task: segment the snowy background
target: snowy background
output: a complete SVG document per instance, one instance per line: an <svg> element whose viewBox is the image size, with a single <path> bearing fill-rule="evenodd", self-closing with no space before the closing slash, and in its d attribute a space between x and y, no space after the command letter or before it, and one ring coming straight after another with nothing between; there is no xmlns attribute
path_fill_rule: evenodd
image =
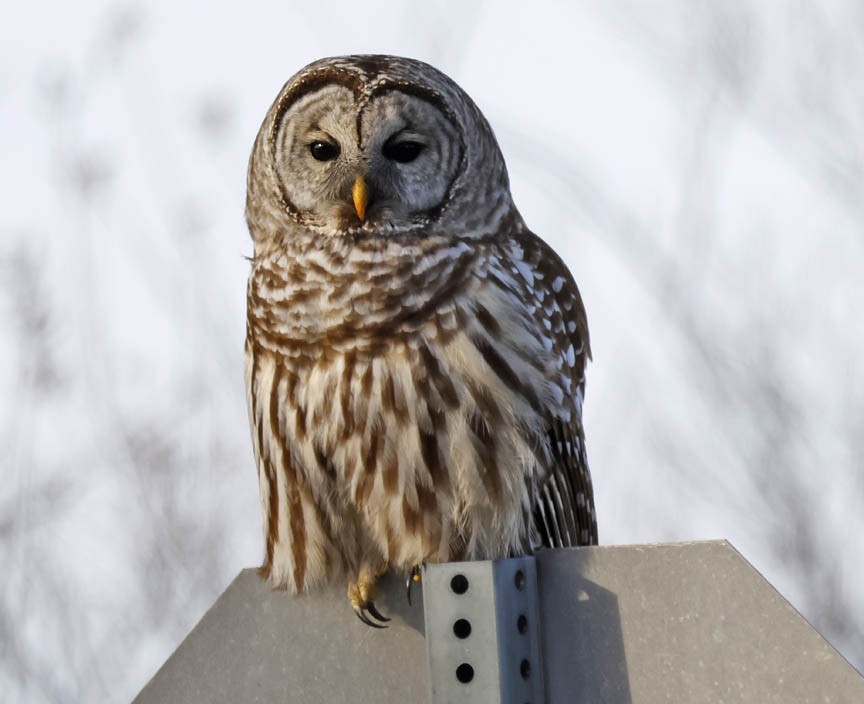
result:
<svg viewBox="0 0 864 704"><path fill-rule="evenodd" d="M0 26L0 325L0 565L0 699L11 702L128 702L241 568L261 561L259 509L242 386L245 281L251 249L243 218L246 161L258 125L285 79L318 56L358 52L398 53L424 59L448 73L472 95L494 127L509 165L515 199L530 226L562 253L580 284L589 313L595 361L590 367L586 420L603 543L727 538L860 669L864 662L864 141L864 5L858 2L667 2L497 3L272 2L216 3L79 1L75 3L15 3Z"/></svg>

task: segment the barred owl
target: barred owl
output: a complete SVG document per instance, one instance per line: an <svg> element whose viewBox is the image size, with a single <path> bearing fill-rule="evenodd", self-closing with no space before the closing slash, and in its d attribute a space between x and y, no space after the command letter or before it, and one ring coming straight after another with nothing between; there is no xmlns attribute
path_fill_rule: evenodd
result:
<svg viewBox="0 0 864 704"><path fill-rule="evenodd" d="M261 494L266 554L261 572L275 585L297 593L338 578L347 579L349 601L364 623L387 620L374 608L375 581L387 568L408 571L422 563L496 558L529 553L536 548L594 544L597 538L593 491L586 458L582 417L585 366L590 354L586 316L577 286L562 260L526 226L512 201L504 161L490 126L467 94L445 75L420 61L386 56L350 56L313 62L288 81L267 113L250 156L246 215L255 250L249 279L245 371L250 419Z"/></svg>

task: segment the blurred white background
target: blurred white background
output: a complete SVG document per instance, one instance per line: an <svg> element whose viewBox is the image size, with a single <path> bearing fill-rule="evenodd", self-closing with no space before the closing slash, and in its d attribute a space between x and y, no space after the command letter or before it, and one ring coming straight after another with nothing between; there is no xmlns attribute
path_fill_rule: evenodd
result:
<svg viewBox="0 0 864 704"><path fill-rule="evenodd" d="M243 218L246 160L263 114L287 77L314 58L343 53L397 53L427 60L460 82L490 119L509 164L514 196L529 225L563 254L581 287L589 313L595 361L589 369L586 423L603 543L727 538L859 668L864 664L864 362L864 6L859 2L630 1L565 3L439 2L127 2L83 0L74 3L15 3L0 26L0 318L0 446L3 480L0 489L0 691L8 702L125 702L132 698L240 569L261 561L259 506L242 387L245 281L251 248Z"/></svg>

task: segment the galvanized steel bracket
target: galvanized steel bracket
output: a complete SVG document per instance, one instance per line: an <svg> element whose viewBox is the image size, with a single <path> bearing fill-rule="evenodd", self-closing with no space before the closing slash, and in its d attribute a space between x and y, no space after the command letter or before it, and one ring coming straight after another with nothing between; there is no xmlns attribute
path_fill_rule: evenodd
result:
<svg viewBox="0 0 864 704"><path fill-rule="evenodd" d="M468 704L541 704L545 701L541 645L540 617L536 566L533 556L499 560L428 565L423 570L425 629L429 660L431 699L432 704L457 702Z"/></svg>

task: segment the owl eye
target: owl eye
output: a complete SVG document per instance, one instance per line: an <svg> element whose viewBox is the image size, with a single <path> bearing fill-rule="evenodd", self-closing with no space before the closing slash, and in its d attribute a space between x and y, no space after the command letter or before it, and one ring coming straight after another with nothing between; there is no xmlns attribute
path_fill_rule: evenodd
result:
<svg viewBox="0 0 864 704"><path fill-rule="evenodd" d="M410 140L400 141L389 140L382 148L382 153L386 158L399 163L408 163L414 161L424 149L425 145L419 142Z"/></svg>
<svg viewBox="0 0 864 704"><path fill-rule="evenodd" d="M309 145L310 152L315 159L319 161L329 161L334 159L339 156L341 150L338 144L319 140L316 140Z"/></svg>

